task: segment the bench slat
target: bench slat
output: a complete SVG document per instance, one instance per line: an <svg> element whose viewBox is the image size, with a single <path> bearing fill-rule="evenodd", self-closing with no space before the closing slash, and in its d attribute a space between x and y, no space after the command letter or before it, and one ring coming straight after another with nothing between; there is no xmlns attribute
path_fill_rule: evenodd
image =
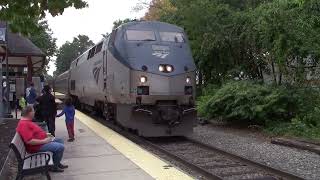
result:
<svg viewBox="0 0 320 180"><path fill-rule="evenodd" d="M25 145L21 137L18 133L16 133L11 143L13 145L14 145L19 152L20 154L20 155L21 160L25 155L26 152Z"/></svg>
<svg viewBox="0 0 320 180"><path fill-rule="evenodd" d="M40 155L34 156L25 160L24 163L23 169L25 170L30 169L42 167L46 165L46 156L44 154ZM50 156L50 160L48 165L51 166L53 165L52 154L53 153L48 153Z"/></svg>

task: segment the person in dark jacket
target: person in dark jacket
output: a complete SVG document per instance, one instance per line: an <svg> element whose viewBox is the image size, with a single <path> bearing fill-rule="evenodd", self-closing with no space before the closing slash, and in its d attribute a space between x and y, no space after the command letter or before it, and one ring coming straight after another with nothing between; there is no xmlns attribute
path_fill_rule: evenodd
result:
<svg viewBox="0 0 320 180"><path fill-rule="evenodd" d="M74 124L75 108L72 104L72 100L68 98L65 102L65 105L62 112L57 115L56 117L60 117L65 114L65 118L66 126L68 131L69 139L68 141L71 142L75 140L74 135Z"/></svg>
<svg viewBox="0 0 320 180"><path fill-rule="evenodd" d="M41 114L43 119L47 124L48 130L54 137L55 135L55 117L57 113L57 106L55 102L55 98L51 93L51 87L47 85L45 85L43 91L43 95L38 98L39 105L41 110Z"/></svg>

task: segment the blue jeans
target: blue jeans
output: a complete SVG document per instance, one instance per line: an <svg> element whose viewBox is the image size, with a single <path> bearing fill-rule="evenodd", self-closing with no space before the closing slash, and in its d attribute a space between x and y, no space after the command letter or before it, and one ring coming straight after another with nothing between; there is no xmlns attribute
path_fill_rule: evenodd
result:
<svg viewBox="0 0 320 180"><path fill-rule="evenodd" d="M39 151L40 152L52 152L53 154L53 160L54 166L58 166L59 165L61 161L63 156L64 148L63 140L59 138L55 138L55 140L49 143L42 145Z"/></svg>

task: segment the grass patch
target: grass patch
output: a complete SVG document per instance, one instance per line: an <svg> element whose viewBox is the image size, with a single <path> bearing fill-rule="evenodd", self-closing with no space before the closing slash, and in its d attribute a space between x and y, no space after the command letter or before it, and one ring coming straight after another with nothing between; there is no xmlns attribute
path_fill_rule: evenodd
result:
<svg viewBox="0 0 320 180"><path fill-rule="evenodd" d="M298 120L294 120L291 122L279 123L275 123L267 125L263 131L271 135L281 136L294 137L301 137L307 139L315 140L319 141L320 139L320 127L318 126L310 126Z"/></svg>

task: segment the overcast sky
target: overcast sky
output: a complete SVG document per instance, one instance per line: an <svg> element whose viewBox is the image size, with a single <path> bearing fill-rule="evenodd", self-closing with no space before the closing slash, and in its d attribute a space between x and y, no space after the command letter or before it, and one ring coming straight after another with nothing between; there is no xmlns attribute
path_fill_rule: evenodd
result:
<svg viewBox="0 0 320 180"><path fill-rule="evenodd" d="M95 43L102 39L102 35L100 34L105 34L107 32L111 32L113 26L113 22L119 19L132 18L139 18L143 16L146 10L144 10L137 12L132 11L132 9L140 0L86 0L90 7L78 10L73 8L69 8L64 11L63 15L55 17L47 16L48 23L54 34L54 37L57 38L57 42L58 48L67 41L72 41L73 37L77 36L79 34L87 35ZM54 61L49 64L50 68L48 73L52 75L52 74L55 69Z"/></svg>

